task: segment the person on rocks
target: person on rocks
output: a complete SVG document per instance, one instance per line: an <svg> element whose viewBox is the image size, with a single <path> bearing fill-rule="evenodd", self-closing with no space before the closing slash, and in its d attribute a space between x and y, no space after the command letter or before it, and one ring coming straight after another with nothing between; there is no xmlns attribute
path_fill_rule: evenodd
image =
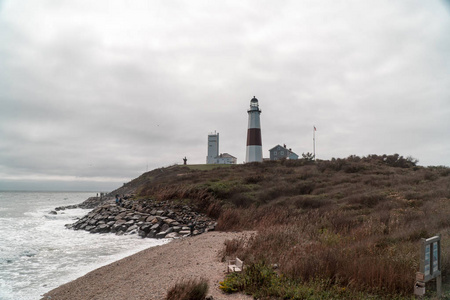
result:
<svg viewBox="0 0 450 300"><path fill-rule="evenodd" d="M115 198L116 205L121 206L122 206L122 199L118 197L120 196L117 194L115 196L116 200Z"/></svg>
<svg viewBox="0 0 450 300"><path fill-rule="evenodd" d="M192 236L196 225L196 221L195 221L191 223L189 223L188 227L190 227L190 235Z"/></svg>

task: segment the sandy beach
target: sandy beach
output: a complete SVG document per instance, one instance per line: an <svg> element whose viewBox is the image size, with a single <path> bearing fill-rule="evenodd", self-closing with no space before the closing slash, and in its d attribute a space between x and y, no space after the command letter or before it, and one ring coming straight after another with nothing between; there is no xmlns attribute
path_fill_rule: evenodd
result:
<svg viewBox="0 0 450 300"><path fill-rule="evenodd" d="M212 295L216 299L230 299L237 300L252 299L252 297L241 294L226 295L219 288L219 282L224 279L226 272L226 263L220 261L219 253L223 248L225 240L239 237L248 233L209 232L198 236L174 240L167 244L150 248L95 270L75 280L65 284L45 294L42 299L62 300L107 299L112 300L129 299L164 299L168 290L177 283L184 280L203 277L209 280L209 289L208 296Z"/></svg>

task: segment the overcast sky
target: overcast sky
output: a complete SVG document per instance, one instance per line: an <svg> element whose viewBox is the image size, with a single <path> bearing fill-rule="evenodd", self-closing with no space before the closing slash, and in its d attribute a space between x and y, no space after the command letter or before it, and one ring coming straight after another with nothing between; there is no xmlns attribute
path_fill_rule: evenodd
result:
<svg viewBox="0 0 450 300"><path fill-rule="evenodd" d="M205 163L207 152L207 134L216 131L220 133L220 152L231 153L241 164L245 158L248 109L252 96L259 98L264 158L269 156L269 149L278 144L285 144L299 155L312 151L313 126L316 126L317 157L321 159L373 154L398 154L417 158L420 165L450 165L450 2L442 0L306 1L152 1L76 0L0 1L0 190L22 189L111 190L149 170L178 163L186 156L189 164Z"/></svg>

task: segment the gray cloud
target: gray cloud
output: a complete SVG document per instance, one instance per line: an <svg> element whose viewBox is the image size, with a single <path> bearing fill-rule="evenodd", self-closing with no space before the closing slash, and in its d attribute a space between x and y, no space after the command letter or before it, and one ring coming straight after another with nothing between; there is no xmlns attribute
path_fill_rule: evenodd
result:
<svg viewBox="0 0 450 300"><path fill-rule="evenodd" d="M132 1L47 1L22 3L4 1L0 9L0 34L3 39L0 48L0 189L39 184L79 188L91 180L103 188L108 181L111 188L137 176L148 169L182 162L181 158L187 155L189 163L205 163L207 132L220 131L220 148L244 161L248 105L253 94L259 98L262 111L263 149L265 153L274 145L285 143L297 153L312 151L312 125L317 127L317 153L319 158L344 157L352 154L365 155L370 153L412 155L425 165L449 165L450 143L446 140L450 127L449 115L450 77L450 12L448 2L438 1L363 1L317 1L313 2L233 1L218 4L205 1Z"/></svg>

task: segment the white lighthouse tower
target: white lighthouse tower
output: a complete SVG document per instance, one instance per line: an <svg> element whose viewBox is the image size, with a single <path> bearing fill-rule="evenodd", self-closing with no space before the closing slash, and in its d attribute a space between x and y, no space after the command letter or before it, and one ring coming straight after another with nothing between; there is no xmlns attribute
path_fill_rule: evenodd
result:
<svg viewBox="0 0 450 300"><path fill-rule="evenodd" d="M245 162L262 162L262 145L261 132L260 119L261 109L260 111L257 98L254 96L250 102L250 108L248 111L248 128L247 137L246 158Z"/></svg>

